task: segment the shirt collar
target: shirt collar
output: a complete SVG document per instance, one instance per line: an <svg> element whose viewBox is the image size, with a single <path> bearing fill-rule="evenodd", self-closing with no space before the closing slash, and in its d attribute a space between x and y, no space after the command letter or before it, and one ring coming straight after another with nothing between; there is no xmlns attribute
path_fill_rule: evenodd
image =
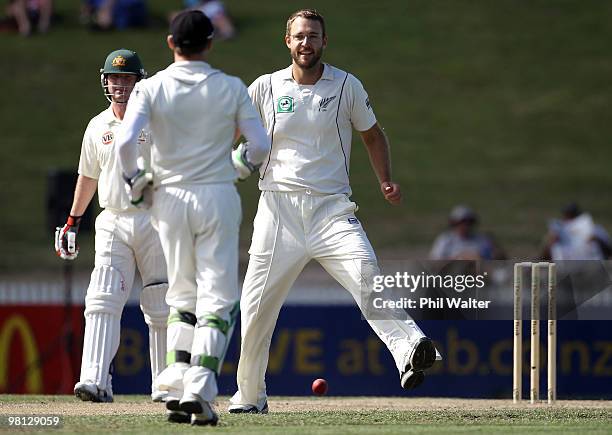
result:
<svg viewBox="0 0 612 435"><path fill-rule="evenodd" d="M207 62L203 61L177 61L170 64L168 68L184 67L188 67L192 69L205 70L210 70L213 68Z"/></svg>
<svg viewBox="0 0 612 435"><path fill-rule="evenodd" d="M323 73L320 80L334 80L334 74L333 70L329 64L323 62L324 68ZM280 71L280 75L282 80L293 80L292 73L292 65L290 65L286 68Z"/></svg>
<svg viewBox="0 0 612 435"><path fill-rule="evenodd" d="M324 64L324 70L321 79L324 80L328 80L332 81L334 78L334 74L333 70L329 64L325 63Z"/></svg>
<svg viewBox="0 0 612 435"><path fill-rule="evenodd" d="M120 123L121 121L115 116L111 106L110 104L106 110L102 112L102 118L104 122L108 125L110 125L116 122L116 123Z"/></svg>

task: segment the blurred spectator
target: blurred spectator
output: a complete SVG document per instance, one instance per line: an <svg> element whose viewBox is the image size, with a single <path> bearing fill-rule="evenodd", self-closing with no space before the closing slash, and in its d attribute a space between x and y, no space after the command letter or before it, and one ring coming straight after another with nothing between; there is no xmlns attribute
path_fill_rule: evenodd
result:
<svg viewBox="0 0 612 435"><path fill-rule="evenodd" d="M505 255L501 249L497 246L492 237L486 235L477 231L478 217L474 211L468 207L463 205L459 205L453 208L449 216L449 229L437 237L431 250L430 258L434 260L483 260L504 259Z"/></svg>
<svg viewBox="0 0 612 435"><path fill-rule="evenodd" d="M6 10L6 16L0 24L0 28L4 31L17 31L24 36L28 36L32 33L32 29L36 28L39 33L46 33L49 29L52 14L53 6L52 0L9 0Z"/></svg>
<svg viewBox="0 0 612 435"><path fill-rule="evenodd" d="M89 25L93 30L98 30L125 29L131 27L145 27L148 23L148 14L146 0L85 0L82 4L81 18L82 22Z"/></svg>
<svg viewBox="0 0 612 435"><path fill-rule="evenodd" d="M184 5L185 9L193 9L202 11L211 21L215 29L215 38L221 40L232 39L235 35L235 27L226 12L222 1L216 0L184 0ZM171 14L170 21L177 14L176 12Z"/></svg>
<svg viewBox="0 0 612 435"><path fill-rule="evenodd" d="M561 208L562 219L552 219L549 224L549 230L541 258L545 260L599 260L608 259L612 253L612 241L604 228L600 225L595 224L590 214L582 211L578 204L571 203Z"/></svg>

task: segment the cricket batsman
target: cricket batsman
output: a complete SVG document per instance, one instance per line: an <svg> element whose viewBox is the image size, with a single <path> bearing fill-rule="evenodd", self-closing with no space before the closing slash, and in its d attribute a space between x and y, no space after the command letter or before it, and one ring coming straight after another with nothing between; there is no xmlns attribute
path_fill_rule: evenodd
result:
<svg viewBox="0 0 612 435"><path fill-rule="evenodd" d="M55 251L63 260L74 260L78 254L76 239L81 218L97 189L102 211L96 219L95 250L95 262L85 301L85 330L80 378L74 388L75 395L83 401L113 402L110 366L120 344L120 318L134 281L135 272L137 267L144 285L139 300L149 331L152 384L165 366L167 321L169 308L165 301L168 286L166 265L157 232L152 228L150 211L135 207L130 201L126 191L114 143L125 113L129 96L137 81L147 77L139 56L131 50L121 49L112 52L108 55L100 72L102 88L110 106L92 119L87 127L83 138L74 199L66 224L55 232ZM138 132L138 153L145 162L150 160L151 138L147 129ZM165 394L152 387L152 401L162 401Z"/></svg>
<svg viewBox="0 0 612 435"><path fill-rule="evenodd" d="M285 42L291 54L292 64L287 68L259 77L249 86L249 93L272 139L271 151L259 170L259 187L261 192L250 250L250 259L243 287L241 302L242 342L237 377L238 390L231 400L229 411L233 413L264 413L268 411L265 377L271 339L280 309L294 281L307 263L313 258L360 302L362 291L371 291L374 276L379 274L376 256L360 222L355 216L357 205L350 200L349 170L352 130L357 130L366 147L383 196L392 205L400 204L401 197L400 186L392 180L388 141L376 119L367 94L359 80L352 74L320 61L327 42L324 19L317 11L306 9L293 13L287 20ZM433 343L412 320L369 320L369 324L391 352L397 367L402 387L412 389L424 381L424 371L432 366L437 356Z"/></svg>

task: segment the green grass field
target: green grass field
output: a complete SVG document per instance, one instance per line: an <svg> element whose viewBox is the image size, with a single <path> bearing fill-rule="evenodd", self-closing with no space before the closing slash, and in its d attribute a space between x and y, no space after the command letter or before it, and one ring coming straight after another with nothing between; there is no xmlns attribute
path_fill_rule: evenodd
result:
<svg viewBox="0 0 612 435"><path fill-rule="evenodd" d="M481 213L483 229L494 232L511 256L536 254L549 217L556 215L561 204L576 198L612 231L612 202L603 200L609 196L612 125L609 121L612 66L610 52L612 3L595 0L539 0L528 2L476 0L394 1L345 0L330 2L314 0L301 4L319 8L327 19L329 39L325 60L355 73L364 83L381 124L385 127L392 144L395 178L402 184L406 201L397 209L383 203L363 147L355 139L351 175L355 201L361 204L360 216L376 249L397 249L408 254L426 250L436 233L444 228L448 211L456 203L470 203ZM58 0L55 7L63 19L48 35L24 39L14 35L3 36L2 55L2 146L0 150L0 199L3 203L0 266L3 272L27 269L52 270L58 266L52 252L52 234L45 224L44 195L47 170L54 167L76 168L82 135L88 120L106 106L99 85L98 69L107 53L121 45L139 51L150 73L164 68L172 59L164 44L165 26L163 16L179 2L149 1L158 25L146 30L92 34L77 23L77 2ZM241 77L247 84L261 74L286 66L290 61L282 40L285 18L299 5L290 3L235 0L227 3L240 32L235 40L217 44L210 58L212 64ZM241 184L244 208L242 248L248 244L258 194L254 181ZM82 235L83 257L76 266L91 267L91 235Z"/></svg>
<svg viewBox="0 0 612 435"><path fill-rule="evenodd" d="M514 406L508 401L494 400L438 399L328 397L324 398L304 398L276 397L270 401L271 413L267 415L232 415L225 412L228 398L220 398L220 422L216 428L193 427L165 422L163 405L148 403L146 396L118 396L114 404L96 404L79 402L71 396L0 396L0 431L6 428L6 417L10 415L62 415L64 426L53 431L72 433L244 433L320 434L369 433L385 434L416 433L609 433L612 422L612 404L608 402L560 402L554 406L528 404Z"/></svg>

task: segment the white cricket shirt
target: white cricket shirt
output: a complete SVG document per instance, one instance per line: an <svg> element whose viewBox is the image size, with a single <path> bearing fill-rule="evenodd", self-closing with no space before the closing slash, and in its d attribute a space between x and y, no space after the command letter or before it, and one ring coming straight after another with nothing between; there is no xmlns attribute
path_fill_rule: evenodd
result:
<svg viewBox="0 0 612 435"><path fill-rule="evenodd" d="M231 161L231 151L238 121L242 119L258 118L245 86L239 78L230 76L201 61L181 61L172 64L150 78L139 82L129 98L128 111L134 110L148 118L155 142L152 148L152 159L151 163L156 185L178 183L216 183L233 182L236 178L236 173Z"/></svg>
<svg viewBox="0 0 612 435"><path fill-rule="evenodd" d="M320 81L313 85L299 85L293 80L291 67L259 77L249 86L249 93L264 122L268 135L272 137L272 144L269 156L261 165L259 186L261 190L280 191L293 191L310 190L321 194L351 193L349 182L349 165L353 127L358 131L366 131L376 124L376 118L370 105L367 93L358 79L353 75L325 63Z"/></svg>
<svg viewBox="0 0 612 435"><path fill-rule="evenodd" d="M120 120L116 118L110 106L105 110L90 120L84 135L81 150L78 173L84 176L98 180L98 195L100 207L117 211L139 210L131 204L125 189L125 183L114 144L121 124ZM150 159L151 134L146 130L142 130L138 136L139 152L147 163Z"/></svg>

